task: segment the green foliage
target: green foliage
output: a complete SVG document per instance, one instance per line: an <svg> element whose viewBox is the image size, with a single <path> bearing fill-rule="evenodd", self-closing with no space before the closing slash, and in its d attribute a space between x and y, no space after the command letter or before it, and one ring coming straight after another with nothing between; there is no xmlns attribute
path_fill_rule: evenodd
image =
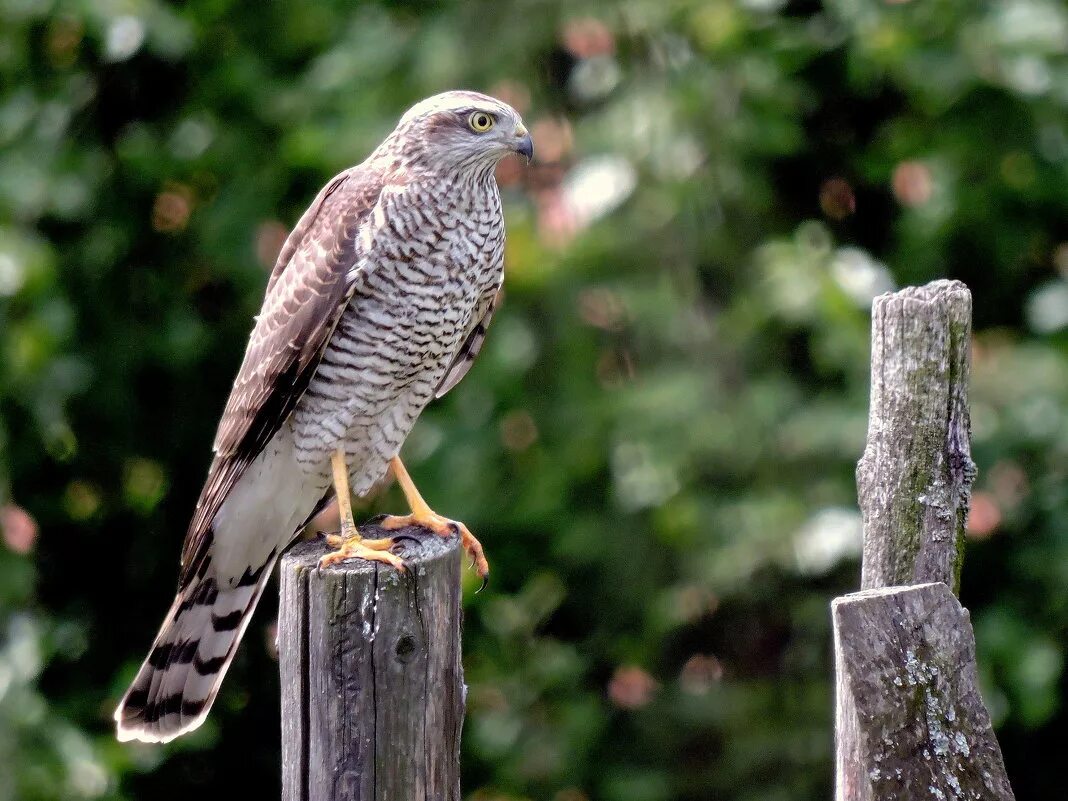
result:
<svg viewBox="0 0 1068 801"><path fill-rule="evenodd" d="M224 786L238 770L249 793L278 793L277 682L267 643L272 601L263 603L208 726L166 750L114 744L109 713L148 645L173 590L180 539L208 461L211 437L283 231L330 175L363 158L412 101L450 87L502 92L523 106L541 156L533 169L502 172L508 217L507 296L478 365L455 391L425 414L405 450L422 491L442 512L464 518L485 544L495 572L490 591L468 599L465 646L470 707L464 747L464 790L477 801L681 801L827 798L832 748L828 600L856 586L859 522L852 476L866 427L869 299L882 290L943 276L964 279L975 293L974 454L980 468L961 593L975 620L984 685L1019 798L1044 796L1059 788L1057 761L1041 744L1062 742L1068 728L1062 648L1068 629L1068 114L1068 11L1054 0L885 2L881 0L629 0L616 4L408 2L316 3L0 0L0 558L0 799L179 798ZM399 507L393 490L364 513Z"/></svg>

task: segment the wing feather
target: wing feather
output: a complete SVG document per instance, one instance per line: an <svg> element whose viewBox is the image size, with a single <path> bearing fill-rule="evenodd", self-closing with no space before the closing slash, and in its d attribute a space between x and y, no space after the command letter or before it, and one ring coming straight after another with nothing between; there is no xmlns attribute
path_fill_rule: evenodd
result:
<svg viewBox="0 0 1068 801"><path fill-rule="evenodd" d="M482 348L492 316L499 302L501 293L499 288L481 298L473 313L468 331L450 366L444 375L435 393L435 398L440 398L448 392L466 375Z"/></svg>
<svg viewBox="0 0 1068 801"><path fill-rule="evenodd" d="M182 553L181 585L185 586L200 569L211 543L211 523L233 486L282 425L306 389L353 290L354 267L359 257L359 231L381 194L381 179L359 166L336 176L318 195L287 238L272 272L263 304L217 430L214 446L215 455L189 527Z"/></svg>

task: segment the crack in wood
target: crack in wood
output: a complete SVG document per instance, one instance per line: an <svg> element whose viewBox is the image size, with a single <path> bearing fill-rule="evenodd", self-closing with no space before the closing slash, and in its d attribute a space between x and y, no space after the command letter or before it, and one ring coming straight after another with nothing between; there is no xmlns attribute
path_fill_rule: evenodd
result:
<svg viewBox="0 0 1068 801"><path fill-rule="evenodd" d="M283 801L380 801L402 799L437 801L459 801L459 738L464 710L460 651L461 551L459 540L407 528L404 532L418 541L404 554L409 570L400 574L390 567L356 560L318 571L315 566L325 547L320 541L300 544L283 557L280 618L280 666L282 681Z"/></svg>
<svg viewBox="0 0 1068 801"><path fill-rule="evenodd" d="M970 453L970 422L967 398L970 363L971 296L966 287L957 281L939 281L881 296L873 304L871 399L868 439L857 469L858 496L864 520L862 590L832 602L836 680L836 801L913 801L924 797L952 801L1013 801L1000 750L978 688L974 636L967 611L957 601L971 485L977 472Z"/></svg>

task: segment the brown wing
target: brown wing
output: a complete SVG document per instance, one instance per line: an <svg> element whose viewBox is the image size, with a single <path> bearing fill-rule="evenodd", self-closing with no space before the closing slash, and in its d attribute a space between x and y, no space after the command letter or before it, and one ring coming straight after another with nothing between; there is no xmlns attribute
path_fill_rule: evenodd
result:
<svg viewBox="0 0 1068 801"><path fill-rule="evenodd" d="M285 242L271 275L265 299L218 427L214 445L215 455L183 545L181 582L183 586L199 571L211 542L211 523L228 494L245 470L280 428L305 390L352 291L360 225L374 207L381 190L380 178L359 166L337 176L318 195Z"/></svg>
<svg viewBox="0 0 1068 801"><path fill-rule="evenodd" d="M492 316L499 302L501 292L498 288L493 294L488 294L483 297L473 313L471 325L462 344L445 374L435 393L436 398L442 397L456 385L467 373L482 348Z"/></svg>

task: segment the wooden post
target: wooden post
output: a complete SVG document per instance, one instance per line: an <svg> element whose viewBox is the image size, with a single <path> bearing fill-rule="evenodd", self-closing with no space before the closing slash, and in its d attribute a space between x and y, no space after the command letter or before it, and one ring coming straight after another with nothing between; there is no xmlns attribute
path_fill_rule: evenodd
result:
<svg viewBox="0 0 1068 801"><path fill-rule="evenodd" d="M405 559L409 569L403 574L386 565L355 560L321 570L316 565L327 548L321 540L299 544L282 558L279 648L282 694L283 801L395 801L399 799L459 801L459 747L465 700L460 642L461 618L461 551L457 538L443 538L415 527L389 533L368 525L360 530L368 537L398 535L397 553Z"/></svg>
<svg viewBox="0 0 1068 801"><path fill-rule="evenodd" d="M957 601L971 484L977 472L970 456L968 396L971 295L960 281L937 281L920 288L909 288L877 298L873 305L871 403L867 444L857 469L858 492L864 520L862 591L835 600L832 605L836 674L836 797L838 801L911 801L915 799L1008 801L1013 798L999 748L977 687L974 637L967 611Z"/></svg>
<svg viewBox="0 0 1068 801"><path fill-rule="evenodd" d="M839 712L846 697L853 711L845 730L839 730L839 799L874 801L933 799L956 801L1013 799L999 747L979 691L976 672L974 636L968 615L946 584L936 583L868 590L836 599L833 603ZM844 745L850 745L851 763L841 764Z"/></svg>
<svg viewBox="0 0 1068 801"><path fill-rule="evenodd" d="M970 454L970 421L967 398L970 364L971 295L964 283L944 280L878 297L873 303L870 407L867 445L857 468L857 483L865 530L862 572L862 589L939 581L958 591L971 484L977 472Z"/></svg>

